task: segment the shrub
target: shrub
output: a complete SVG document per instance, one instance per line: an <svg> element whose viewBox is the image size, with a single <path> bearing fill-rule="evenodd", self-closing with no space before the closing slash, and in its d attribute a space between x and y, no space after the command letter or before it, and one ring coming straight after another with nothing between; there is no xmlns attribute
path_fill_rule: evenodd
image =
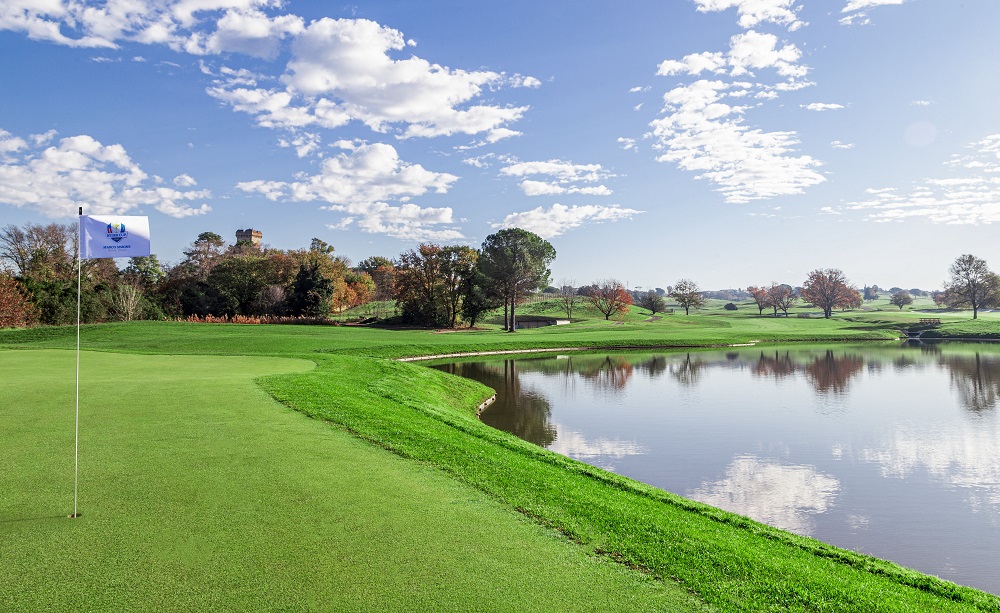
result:
<svg viewBox="0 0 1000 613"><path fill-rule="evenodd" d="M724 309L730 311L734 311L738 309L738 308L734 303L730 302L724 305Z"/></svg>

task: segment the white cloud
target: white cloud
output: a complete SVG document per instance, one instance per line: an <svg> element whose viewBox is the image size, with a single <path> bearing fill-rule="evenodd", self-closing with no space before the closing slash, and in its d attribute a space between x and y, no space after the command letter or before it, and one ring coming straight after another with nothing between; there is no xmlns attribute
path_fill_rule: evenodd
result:
<svg viewBox="0 0 1000 613"><path fill-rule="evenodd" d="M722 81L699 80L689 85L677 87L665 94L665 116L650 123L658 148L665 151L657 160L676 164L683 169L698 173L698 178L703 178L719 185L728 203L740 203L777 196L802 193L805 188L824 182L825 178L815 170L821 163L809 156L792 154L798 143L795 132L765 132L747 127L743 122L744 107L733 107L720 102L721 94L730 86Z"/></svg>
<svg viewBox="0 0 1000 613"><path fill-rule="evenodd" d="M571 194L610 195L613 191L605 185L579 185L596 183L614 175L607 171L599 164L577 164L559 160L525 162L513 161L499 171L503 175L517 177L545 175L553 178L549 181L525 180L521 182L520 187L525 194L530 196Z"/></svg>
<svg viewBox="0 0 1000 613"><path fill-rule="evenodd" d="M283 138L279 139L279 146L286 148L294 148L298 157L301 158L306 157L318 151L321 145L321 139L318 134L305 132L294 133L290 138Z"/></svg>
<svg viewBox="0 0 1000 613"><path fill-rule="evenodd" d="M0 202L30 209L53 218L76 216L78 206L85 206L88 214L120 214L145 206L152 206L164 214L179 217L203 214L212 209L206 204L195 206L190 202L212 198L208 190L187 191L155 186L156 178L151 179L128 155L121 145L104 145L90 136L80 135L61 139L58 144L43 149L44 144L37 144L31 149L23 139L3 137L9 133L0 130L0 149L5 142L14 141L18 147L8 146L6 154L0 150ZM46 139L32 139L37 143L43 143Z"/></svg>
<svg viewBox="0 0 1000 613"><path fill-rule="evenodd" d="M287 40L292 54L276 86L262 87L246 79L223 73L206 92L237 110L253 115L263 127L286 129L313 126L335 128L356 120L379 132L395 131L400 138L485 133L495 140L511 134L499 131L520 118L529 107L477 102L485 90L541 87L541 80L531 76L479 70L452 69L413 55L394 57L414 42L405 40L401 32L368 20L322 18L308 23L299 15L270 15L264 12L282 8L281 0L168 0L151 4L140 0L119 0L98 6L60 0L20 0L0 5L0 29L19 31L34 39L81 47L116 48L123 40L167 46L176 51L197 55L237 53L268 59L276 57Z"/></svg>
<svg viewBox="0 0 1000 613"><path fill-rule="evenodd" d="M622 148L627 151L638 151L637 141L634 138L620 137L615 141L619 143Z"/></svg>
<svg viewBox="0 0 1000 613"><path fill-rule="evenodd" d="M800 107L811 111L815 111L820 112L830 110L839 110L845 108L843 105L834 103L811 103L806 105L800 105Z"/></svg>
<svg viewBox="0 0 1000 613"><path fill-rule="evenodd" d="M841 12L845 13L863 10L884 5L899 5L903 4L904 0L848 0Z"/></svg>
<svg viewBox="0 0 1000 613"><path fill-rule="evenodd" d="M605 221L617 221L621 219L628 219L643 212L632 209L621 208L617 205L604 206L600 205L572 206L568 207L557 203L546 209L539 207L532 210L508 215L498 224L493 224L493 228L506 228L517 227L533 232L546 239L561 235L567 231L587 223L597 223Z"/></svg>
<svg viewBox="0 0 1000 613"><path fill-rule="evenodd" d="M830 510L840 489L840 483L835 477L821 473L813 466L784 464L750 455L736 457L727 469L724 477L719 481L707 483L688 493L689 498L752 518L757 521L801 535L810 535L814 529L813 517Z"/></svg>
<svg viewBox="0 0 1000 613"><path fill-rule="evenodd" d="M852 149L856 146L852 143L845 143L839 140L831 141L831 147L835 149Z"/></svg>
<svg viewBox="0 0 1000 613"><path fill-rule="evenodd" d="M414 56L396 60L389 55L406 47L402 34L398 31L367 20L335 20L324 18L311 23L292 43L293 57L281 79L285 87L282 103L286 108L297 103L304 118L323 125L334 117L332 128L352 120L361 121L375 131L386 132L393 126L404 126L400 136L404 138L489 132L519 119L528 108L470 103L482 93L484 87L496 88L505 85L534 87L531 77L518 76L511 79L500 73L451 69ZM210 93L228 102L227 86L215 86ZM242 108L234 104L234 108L257 114L252 108ZM270 92L272 99L280 92Z"/></svg>
<svg viewBox="0 0 1000 613"><path fill-rule="evenodd" d="M796 13L798 8L794 6L797 0L695 0L699 12L721 11L736 7L739 17L739 25L744 28L751 28L761 23L768 22L780 25L787 25L789 30L793 31L807 24L797 19Z"/></svg>
<svg viewBox="0 0 1000 613"><path fill-rule="evenodd" d="M347 227L353 223L366 232L379 233L410 240L449 240L461 238L462 234L455 228L451 208L424 208L407 200L431 192L444 194L458 178L452 174L431 172L416 164L410 164L400 160L394 147L381 143L353 145L353 149L324 161L319 174L311 176L299 176L297 182L257 181L240 182L236 188L249 193L257 193L272 201L327 202L329 210L345 214L351 221L342 220L340 226ZM393 206L387 202L394 200L403 204Z"/></svg>
<svg viewBox="0 0 1000 613"><path fill-rule="evenodd" d="M843 25L867 25L871 23L867 10L875 7L887 5L899 5L903 4L904 0L848 0L841 12L847 14L838 21Z"/></svg>
<svg viewBox="0 0 1000 613"><path fill-rule="evenodd" d="M929 100L915 100L911 102L911 105L918 106L930 106L934 104L934 102Z"/></svg>
<svg viewBox="0 0 1000 613"><path fill-rule="evenodd" d="M970 145L972 153L953 157L946 164L953 176L926 179L915 185L908 191L894 188L868 189L869 199L847 204L848 209L866 212L868 220L885 222L912 219L925 219L935 223L976 225L1000 222L1000 134L995 134Z"/></svg>
<svg viewBox="0 0 1000 613"><path fill-rule="evenodd" d="M657 75L662 76L681 74L697 76L704 72L719 74L728 73L733 76L752 76L752 70L772 68L781 76L793 78L803 77L809 69L796 63L801 57L801 51L793 44L779 45L778 38L772 34L761 33L751 30L731 37L729 51L725 53L717 52L703 52L686 55L680 60L665 60L658 66Z"/></svg>
<svg viewBox="0 0 1000 613"><path fill-rule="evenodd" d="M193 187L197 185L197 182L194 178L187 174L181 174L174 178L172 182L175 186L182 187Z"/></svg>

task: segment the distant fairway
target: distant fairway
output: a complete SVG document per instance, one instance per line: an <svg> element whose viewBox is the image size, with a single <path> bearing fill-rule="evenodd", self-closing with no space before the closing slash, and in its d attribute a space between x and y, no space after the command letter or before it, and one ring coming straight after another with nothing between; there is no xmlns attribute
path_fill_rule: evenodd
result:
<svg viewBox="0 0 1000 613"><path fill-rule="evenodd" d="M433 469L405 460L276 403L252 382L258 375L306 371L315 365L305 360L259 357L145 356L84 352L81 421L80 519L71 519L73 484L73 351L0 351L0 607L0 611L79 610L672 610L689 609L692 598L671 583L663 584L594 555Z"/></svg>

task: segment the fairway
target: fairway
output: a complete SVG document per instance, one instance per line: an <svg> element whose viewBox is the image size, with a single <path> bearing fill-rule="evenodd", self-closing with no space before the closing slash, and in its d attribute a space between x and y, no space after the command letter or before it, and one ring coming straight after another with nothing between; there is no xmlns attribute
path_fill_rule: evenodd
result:
<svg viewBox="0 0 1000 613"><path fill-rule="evenodd" d="M82 358L80 477L80 519L66 519L73 503L73 351L0 351L0 466L0 610L59 610L705 610L684 591L598 557L434 469L401 458L275 402L253 383L255 376L310 371L314 363L290 358L142 355L84 352Z"/></svg>

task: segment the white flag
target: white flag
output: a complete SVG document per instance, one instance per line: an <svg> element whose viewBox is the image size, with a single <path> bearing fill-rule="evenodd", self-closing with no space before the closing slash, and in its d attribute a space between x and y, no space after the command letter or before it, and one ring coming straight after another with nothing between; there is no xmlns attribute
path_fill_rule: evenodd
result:
<svg viewBox="0 0 1000 613"><path fill-rule="evenodd" d="M102 215L100 216L80 216L80 258L85 259L150 256L150 237L148 216L120 216Z"/></svg>

